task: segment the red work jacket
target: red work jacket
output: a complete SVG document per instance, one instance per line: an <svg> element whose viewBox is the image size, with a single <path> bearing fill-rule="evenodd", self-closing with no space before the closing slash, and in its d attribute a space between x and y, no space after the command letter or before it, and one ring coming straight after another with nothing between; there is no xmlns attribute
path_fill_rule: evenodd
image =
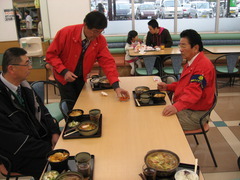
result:
<svg viewBox="0 0 240 180"><path fill-rule="evenodd" d="M68 26L58 31L53 41L49 47L47 51L46 57L46 61L53 66L54 74L55 78L63 85L67 83L64 79L64 77L60 74L64 69L68 69L69 71L74 72L76 68L82 49L82 40L81 36L83 24L79 24L81 25L76 25ZM89 74L96 60L102 68L105 74L109 80L111 84L119 80L118 78L118 74L114 58L113 58L108 49L106 40L103 35L99 35L95 40L91 41L85 53L83 61L83 77L86 82L88 72Z"/></svg>
<svg viewBox="0 0 240 180"><path fill-rule="evenodd" d="M205 56L203 52L200 52L191 65L186 64L182 73L179 81L171 84L167 85L167 90L172 91L174 91L174 96L173 100L174 104L173 104L179 112L180 111L186 109L197 110L202 111L206 111L210 109L213 103L215 90L216 87L215 82L216 80L215 69L211 61ZM195 82L190 82L192 77L195 75L200 75L204 77L206 81L206 85L205 87L201 87L201 83Z"/></svg>

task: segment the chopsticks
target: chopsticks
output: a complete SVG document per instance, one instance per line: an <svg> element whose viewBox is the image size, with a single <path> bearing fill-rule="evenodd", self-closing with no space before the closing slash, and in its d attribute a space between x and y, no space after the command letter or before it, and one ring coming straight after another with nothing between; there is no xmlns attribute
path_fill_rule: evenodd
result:
<svg viewBox="0 0 240 180"><path fill-rule="evenodd" d="M195 159L195 161L194 172L197 173L198 160L199 159Z"/></svg>
<svg viewBox="0 0 240 180"><path fill-rule="evenodd" d="M65 137L66 137L79 131L77 130L75 130L71 132L63 135ZM71 130L76 129L74 128L70 129L69 128L68 132ZM66 132L67 132L67 131L66 130Z"/></svg>
<svg viewBox="0 0 240 180"><path fill-rule="evenodd" d="M139 99L135 99L135 101L137 104L137 106L140 106L140 104L138 100Z"/></svg>

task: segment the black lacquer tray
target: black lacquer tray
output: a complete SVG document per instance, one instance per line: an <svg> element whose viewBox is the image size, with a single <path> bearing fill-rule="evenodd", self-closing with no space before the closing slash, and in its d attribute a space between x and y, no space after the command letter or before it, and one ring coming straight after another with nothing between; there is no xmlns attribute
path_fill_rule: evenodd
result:
<svg viewBox="0 0 240 180"><path fill-rule="evenodd" d="M178 168L177 168L176 172L183 169L187 169L193 171L194 171L194 168L195 166L191 164L180 163ZM176 174L171 175L173 176L163 177L158 177L157 175L156 180L175 180L174 175ZM197 173L199 176L200 169L199 165L197 168Z"/></svg>
<svg viewBox="0 0 240 180"><path fill-rule="evenodd" d="M88 138L92 138L101 137L102 131L102 113L99 119L99 127L97 133L93 135L89 136L85 136L81 135L78 131L74 133L67 136L63 136L65 135L72 132L73 131L75 131L75 128L71 127L68 126L68 121L66 124L63 131L62 138L65 139L73 139ZM81 121L90 120L90 116L88 115L83 115L81 119Z"/></svg>
<svg viewBox="0 0 240 180"><path fill-rule="evenodd" d="M131 91L133 92L133 96L134 98L135 104L137 107L146 106L153 106L162 105L166 105L166 101L163 99L164 100L157 102L159 103L154 103L153 99L151 97L149 103L146 104L141 102L139 99L137 99L135 91ZM150 90L146 92L152 93L150 92L154 92L157 90Z"/></svg>
<svg viewBox="0 0 240 180"><path fill-rule="evenodd" d="M65 171L72 171L77 172L77 168L76 163L74 159L74 156L69 156L68 163L68 169L64 170ZM91 167L90 172L90 176L88 180L93 180L93 176L94 168L95 159L94 155L91 155L90 166L91 166L90 169ZM48 162L44 173L49 171L51 170L51 166Z"/></svg>

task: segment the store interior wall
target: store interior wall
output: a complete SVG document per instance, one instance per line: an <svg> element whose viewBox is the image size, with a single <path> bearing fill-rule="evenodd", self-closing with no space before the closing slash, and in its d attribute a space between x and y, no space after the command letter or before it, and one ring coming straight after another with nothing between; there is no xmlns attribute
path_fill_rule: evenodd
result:
<svg viewBox="0 0 240 180"><path fill-rule="evenodd" d="M0 42L3 41L14 41L18 40L16 26L14 18L13 20L5 21L5 15L4 10L9 9L13 9L13 4L11 0L4 1L2 0L0 2Z"/></svg>
<svg viewBox="0 0 240 180"><path fill-rule="evenodd" d="M80 0L82 1L76 0L50 0L52 1L44 0L40 0L41 12L44 39L50 39L54 38L55 35L59 29L66 26L75 24L79 24L83 23L84 18L86 14L90 11L90 0ZM1 23L0 30L0 42L7 41L14 41L18 40L17 35L15 20L7 21L5 21L5 18L4 9L13 9L13 5L12 1L8 0L9 1L0 1L0 25Z"/></svg>

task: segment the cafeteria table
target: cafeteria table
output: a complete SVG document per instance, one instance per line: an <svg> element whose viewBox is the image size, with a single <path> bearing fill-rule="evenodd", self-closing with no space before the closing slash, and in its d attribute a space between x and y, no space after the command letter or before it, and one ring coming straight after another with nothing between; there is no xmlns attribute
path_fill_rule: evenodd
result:
<svg viewBox="0 0 240 180"><path fill-rule="evenodd" d="M93 91L89 82L86 83L74 107L76 109L82 109L87 115L90 109L100 109L102 114L102 130L101 137L77 139L63 139L61 136L56 145L55 149L67 149L72 157L80 152L89 152L95 156L94 175L93 180L139 180L140 178L138 174L142 172L142 167L144 163L144 157L148 151L156 149L166 149L174 152L179 156L181 163L194 164L195 159L187 140L183 132L176 115L174 115L167 117L162 116L162 112L165 106L165 105L151 106L137 107L134 100L132 91L138 86L147 86L152 90L157 88L156 79L156 77L150 76L138 76L134 77L120 77L120 84L121 88L128 90L130 94L130 99L126 102L120 102L115 93L112 89ZM166 105L171 105L168 97L166 97ZM102 91L108 94L106 95L101 94ZM203 179L202 174L200 175L201 179ZM159 81L161 80L157 77Z"/></svg>
<svg viewBox="0 0 240 180"><path fill-rule="evenodd" d="M162 76L162 59L167 56L171 55L180 56L180 51L178 47L172 47L170 48L164 48L164 50L158 50L160 51L152 50L147 50L144 52L143 53L134 51L135 50L129 50L129 56L134 57L140 57L144 59L145 67L146 67L147 71L147 73L150 75L152 75L148 73L152 71L154 65L153 61L157 60L157 66L159 71L159 75ZM148 60L145 61L145 59L146 59ZM161 58L156 58L159 57ZM150 60L149 58L150 56ZM154 58L151 58L152 57Z"/></svg>
<svg viewBox="0 0 240 180"><path fill-rule="evenodd" d="M210 53L215 54L239 54L240 52L240 45L233 45L221 46L215 45L217 46L204 46L204 49Z"/></svg>

